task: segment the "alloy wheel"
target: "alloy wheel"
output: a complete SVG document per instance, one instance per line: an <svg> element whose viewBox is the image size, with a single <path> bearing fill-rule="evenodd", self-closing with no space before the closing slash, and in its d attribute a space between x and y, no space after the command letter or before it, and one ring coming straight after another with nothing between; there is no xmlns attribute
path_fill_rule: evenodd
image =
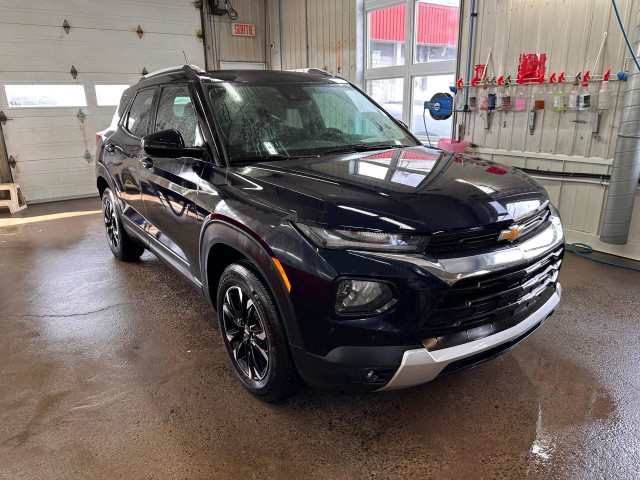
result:
<svg viewBox="0 0 640 480"><path fill-rule="evenodd" d="M269 365L269 344L261 314L254 302L240 286L231 286L225 291L223 304L222 321L225 338L230 345L234 361L239 369L249 380L260 381L266 377Z"/></svg>
<svg viewBox="0 0 640 480"><path fill-rule="evenodd" d="M111 247L116 251L120 242L119 229L114 205L110 198L105 196L103 203L103 216L108 240Z"/></svg>

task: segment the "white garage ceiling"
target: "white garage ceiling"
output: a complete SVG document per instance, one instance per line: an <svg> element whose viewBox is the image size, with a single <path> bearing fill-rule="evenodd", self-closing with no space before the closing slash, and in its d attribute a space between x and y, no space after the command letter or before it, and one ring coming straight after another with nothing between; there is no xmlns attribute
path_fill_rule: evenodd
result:
<svg viewBox="0 0 640 480"><path fill-rule="evenodd" d="M3 126L8 154L17 160L13 172L14 180L20 183L29 202L86 196L96 194L94 171L95 161L95 133L109 125L115 106L97 106L95 85L136 83L144 68L148 71L184 63L185 54L190 63L204 65L204 50L200 36L201 23L199 11L191 0L156 0L152 1L116 0L107 1L89 0L0 0L0 108L9 120ZM10 107L4 86L20 84L77 84L84 88L86 107L80 107L85 117L83 122L78 117L79 107ZM70 26L68 34L63 27L65 19ZM77 79L71 75L72 65L77 71ZM141 36L137 33L138 25L143 32ZM87 150L92 158L84 158Z"/></svg>

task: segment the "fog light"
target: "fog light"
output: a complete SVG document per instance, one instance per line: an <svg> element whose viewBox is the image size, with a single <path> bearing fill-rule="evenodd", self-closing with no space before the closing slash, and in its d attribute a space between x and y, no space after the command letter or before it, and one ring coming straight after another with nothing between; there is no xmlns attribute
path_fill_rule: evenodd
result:
<svg viewBox="0 0 640 480"><path fill-rule="evenodd" d="M344 314L374 312L385 306L394 298L390 288L387 284L379 282L362 280L341 280L336 291L335 309L338 314Z"/></svg>
<svg viewBox="0 0 640 480"><path fill-rule="evenodd" d="M365 383L374 384L384 384L388 382L392 378L395 373L396 369L381 369L370 370L366 369L362 372Z"/></svg>

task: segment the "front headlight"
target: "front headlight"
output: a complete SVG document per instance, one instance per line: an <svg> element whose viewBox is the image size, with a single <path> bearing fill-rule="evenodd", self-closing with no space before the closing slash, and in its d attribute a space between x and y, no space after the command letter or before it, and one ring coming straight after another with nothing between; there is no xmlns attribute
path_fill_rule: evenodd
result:
<svg viewBox="0 0 640 480"><path fill-rule="evenodd" d="M552 217L557 217L560 221L561 219L560 214L556 207L553 204L549 203L549 207L550 211Z"/></svg>
<svg viewBox="0 0 640 480"><path fill-rule="evenodd" d="M550 207L550 214L551 212L550 219L551 221L556 227L560 232L563 237L564 235L563 228L561 218L559 212L556 208L556 207L549 203Z"/></svg>
<svg viewBox="0 0 640 480"><path fill-rule="evenodd" d="M341 315L346 315L360 313L371 313L384 311L392 305L393 295L391 288L388 284L381 282L357 279L344 279L339 282L337 286L335 298L335 312Z"/></svg>
<svg viewBox="0 0 640 480"><path fill-rule="evenodd" d="M331 249L350 249L395 252L419 252L423 250L428 240L427 236L408 234L395 234L389 233L322 228L296 223L297 228L319 247Z"/></svg>

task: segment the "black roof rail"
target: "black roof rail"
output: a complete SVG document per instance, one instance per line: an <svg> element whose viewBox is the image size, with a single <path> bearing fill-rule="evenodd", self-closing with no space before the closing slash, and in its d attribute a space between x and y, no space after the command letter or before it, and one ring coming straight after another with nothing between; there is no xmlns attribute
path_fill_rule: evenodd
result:
<svg viewBox="0 0 640 480"><path fill-rule="evenodd" d="M196 74L206 73L204 70L196 65L188 64L173 66L153 71L143 76L139 79L139 82L156 76L165 74L170 73L181 72L179 71L190 72Z"/></svg>

